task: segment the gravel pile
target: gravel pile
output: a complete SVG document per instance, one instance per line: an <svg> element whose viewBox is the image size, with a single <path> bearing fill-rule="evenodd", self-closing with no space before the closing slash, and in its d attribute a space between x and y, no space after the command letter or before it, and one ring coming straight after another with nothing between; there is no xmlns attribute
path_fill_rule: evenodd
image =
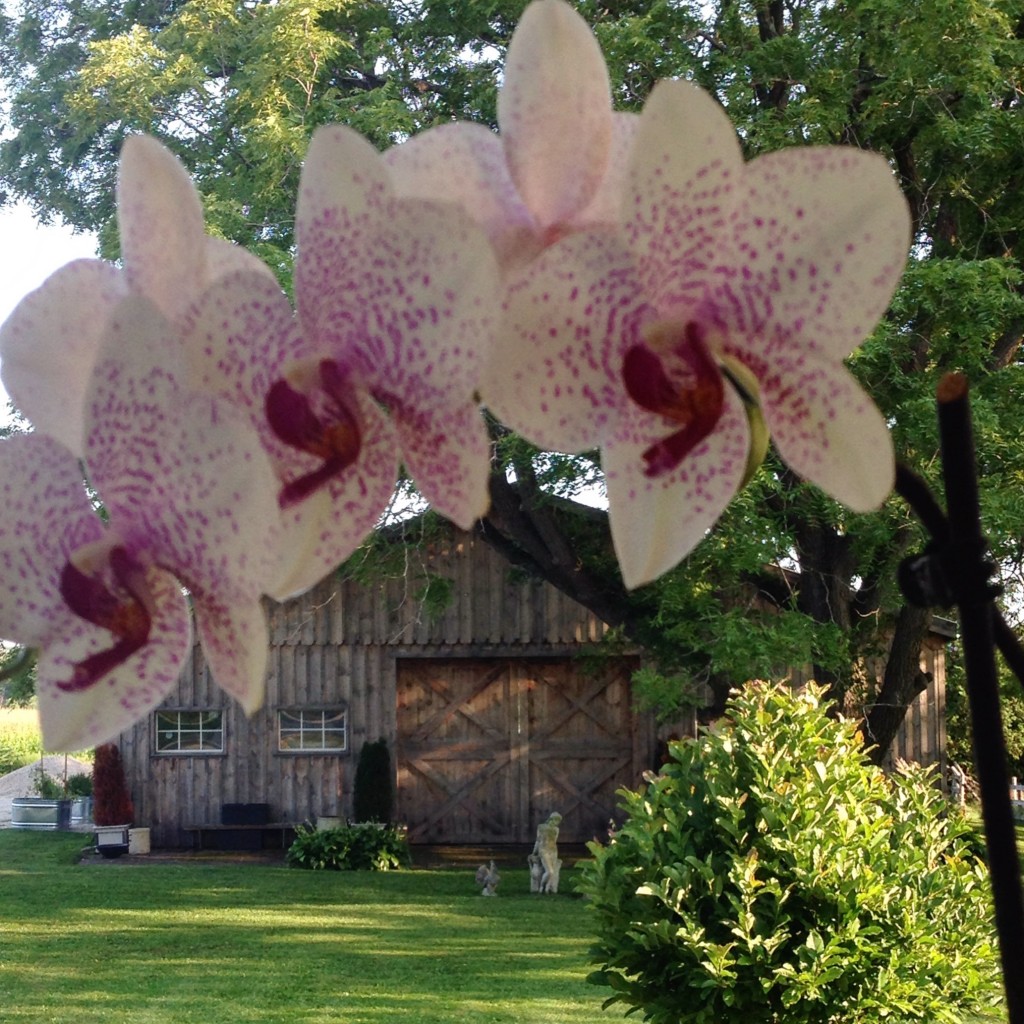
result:
<svg viewBox="0 0 1024 1024"><path fill-rule="evenodd" d="M6 827L11 822L11 803L14 798L34 795L34 782L41 762L37 760L30 764L0 777L0 827ZM47 774L58 780L64 778L65 764L68 777L81 773L91 774L91 764L63 754L45 755L42 759L43 768Z"/></svg>

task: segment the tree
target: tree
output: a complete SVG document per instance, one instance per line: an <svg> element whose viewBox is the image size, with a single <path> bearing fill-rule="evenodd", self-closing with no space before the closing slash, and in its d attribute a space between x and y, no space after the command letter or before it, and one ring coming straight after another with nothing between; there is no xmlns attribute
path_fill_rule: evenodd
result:
<svg viewBox="0 0 1024 1024"><path fill-rule="evenodd" d="M985 513L995 555L1012 573L1022 565L1022 525L1015 494L1024 470L1024 417L1019 406L1024 307L1018 238L1024 218L1020 173L1024 6L1020 0L793 2L786 0L726 0L716 3L580 0L607 56L618 103L636 109L660 76L689 76L721 99L751 156L787 145L843 143L878 150L892 162L913 213L916 245L904 282L885 321L851 364L891 420L899 456L930 477L937 462L933 385L946 370L961 369L972 380ZM9 196L29 198L39 212L103 231L105 253L113 256L112 185L119 142L130 131L148 130L169 141L198 180L212 229L253 249L289 278L293 196L304 146L314 127L325 121L345 120L383 147L437 121L466 116L493 122L497 70L523 0L448 5L377 0L126 2L68 1L58 7L28 0L18 18L5 19L0 44L15 134L0 145L0 175ZM923 534L896 498L875 514L855 517L795 478L771 457L691 559L657 583L629 594L616 573L604 514L579 501L579 483L600 474L595 460L538 453L496 426L492 509L476 529L518 568L544 577L610 623L617 634L656 653L661 669L649 690L662 704L692 698L693 682L707 683L719 707L732 684L808 662L884 754L910 700L924 685L917 658L930 616L903 603L894 581L899 560L924 544ZM887 665L880 687L863 667L874 657Z"/></svg>

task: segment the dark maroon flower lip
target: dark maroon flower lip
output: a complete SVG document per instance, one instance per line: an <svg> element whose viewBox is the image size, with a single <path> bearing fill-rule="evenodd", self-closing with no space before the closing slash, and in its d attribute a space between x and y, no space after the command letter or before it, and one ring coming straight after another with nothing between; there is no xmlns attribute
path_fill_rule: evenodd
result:
<svg viewBox="0 0 1024 1024"><path fill-rule="evenodd" d="M147 643L152 627L152 598L146 579L146 570L123 546L115 546L106 557L117 586L115 592L100 579L85 573L68 561L61 572L60 591L67 606L77 615L86 621L110 631L116 639L112 646L87 657L75 665L70 679L56 684L64 692L80 692L92 686L102 677L123 663Z"/></svg>
<svg viewBox="0 0 1024 1024"><path fill-rule="evenodd" d="M624 355L622 372L626 393L640 407L663 416L681 427L644 451L645 474L650 477L662 475L674 469L712 432L722 416L724 405L724 385L722 373L710 351L697 324L691 322L685 325L677 342L668 354L686 366L694 380L689 386L681 387L670 378L661 355L644 342L630 347Z"/></svg>
<svg viewBox="0 0 1024 1024"><path fill-rule="evenodd" d="M321 459L320 466L284 485L279 494L279 505L284 509L301 502L357 461L362 442L358 418L352 410L348 386L341 368L332 360L322 360L319 365L319 385L327 399L324 413L318 415L308 394L299 391L283 378L270 387L265 400L266 415L271 428L279 439L290 446Z"/></svg>

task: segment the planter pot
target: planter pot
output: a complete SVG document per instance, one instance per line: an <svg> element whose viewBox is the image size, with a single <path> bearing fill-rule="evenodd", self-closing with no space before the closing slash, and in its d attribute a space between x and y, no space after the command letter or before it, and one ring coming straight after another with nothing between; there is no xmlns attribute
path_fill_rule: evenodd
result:
<svg viewBox="0 0 1024 1024"><path fill-rule="evenodd" d="M341 816L317 815L316 827L318 831L324 831L341 828L342 823Z"/></svg>
<svg viewBox="0 0 1024 1024"><path fill-rule="evenodd" d="M128 843L128 852L133 855L145 855L151 853L151 836L149 828L131 828L128 833L129 838Z"/></svg>
<svg viewBox="0 0 1024 1024"><path fill-rule="evenodd" d="M104 857L111 858L118 857L129 851L129 835L130 827L127 823L123 825L95 826L95 850Z"/></svg>
<svg viewBox="0 0 1024 1024"><path fill-rule="evenodd" d="M13 828L40 830L65 830L70 827L71 811L71 800L65 798L21 797L12 800L12 817L11 824Z"/></svg>
<svg viewBox="0 0 1024 1024"><path fill-rule="evenodd" d="M71 806L70 824L73 828L77 826L89 826L92 822L93 797L77 797L72 799Z"/></svg>

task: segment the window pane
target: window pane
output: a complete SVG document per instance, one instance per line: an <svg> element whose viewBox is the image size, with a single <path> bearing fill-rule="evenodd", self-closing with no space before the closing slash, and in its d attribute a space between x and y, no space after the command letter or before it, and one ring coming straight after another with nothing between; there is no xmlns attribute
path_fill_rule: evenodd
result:
<svg viewBox="0 0 1024 1024"><path fill-rule="evenodd" d="M159 711L155 712L156 752L165 753L222 752L224 748L223 721L223 712L218 710L196 711Z"/></svg>
<svg viewBox="0 0 1024 1024"><path fill-rule="evenodd" d="M279 711L279 750L294 752L303 751L344 752L347 748L347 712L343 709L290 709Z"/></svg>

